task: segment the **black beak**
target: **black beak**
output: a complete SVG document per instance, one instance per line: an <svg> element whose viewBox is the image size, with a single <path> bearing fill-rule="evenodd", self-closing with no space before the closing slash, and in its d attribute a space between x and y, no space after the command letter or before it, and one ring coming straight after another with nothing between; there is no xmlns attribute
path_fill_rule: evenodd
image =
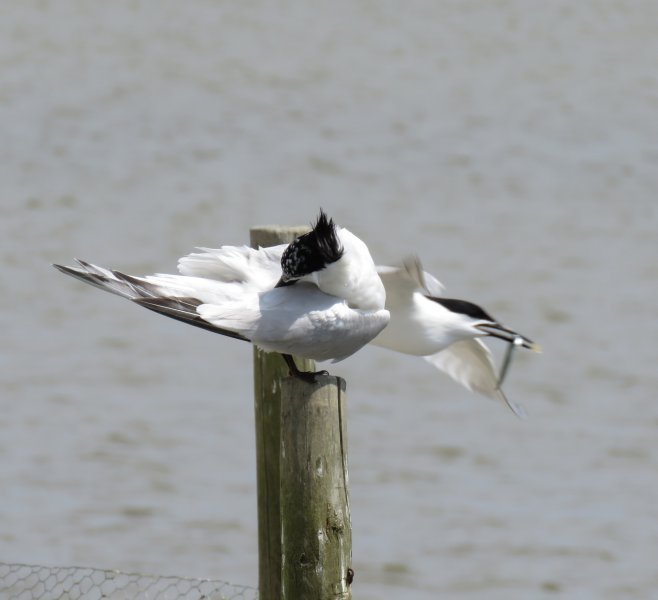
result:
<svg viewBox="0 0 658 600"><path fill-rule="evenodd" d="M287 279L282 275L281 277L275 286L275 288L283 287L291 285L293 285L296 281L295 279L289 280L291 279Z"/></svg>
<svg viewBox="0 0 658 600"><path fill-rule="evenodd" d="M514 331L504 327L498 323L483 323L475 326L487 335L503 340L509 343L519 344L523 347L536 352L541 352L539 345L535 343L531 340L519 334Z"/></svg>

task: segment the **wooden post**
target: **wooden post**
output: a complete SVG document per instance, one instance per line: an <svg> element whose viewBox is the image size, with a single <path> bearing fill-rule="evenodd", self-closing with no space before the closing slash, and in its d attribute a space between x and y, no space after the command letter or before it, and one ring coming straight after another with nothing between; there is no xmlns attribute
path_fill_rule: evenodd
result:
<svg viewBox="0 0 658 600"><path fill-rule="evenodd" d="M345 380L337 377L321 376L314 385L290 377L282 381L280 479L281 483L282 595L283 600L311 599L316 600L351 600L351 526L349 509L346 434Z"/></svg>
<svg viewBox="0 0 658 600"><path fill-rule="evenodd" d="M280 447L281 381L288 376L288 368L279 354L266 353L254 347L254 387L256 443L257 495L258 523L259 568L258 580L260 600L281 600L281 541L279 461ZM311 229L307 226L286 227L272 226L255 227L250 230L250 240L252 247L264 247L287 243ZM295 358L298 367L303 370L315 370L314 362Z"/></svg>

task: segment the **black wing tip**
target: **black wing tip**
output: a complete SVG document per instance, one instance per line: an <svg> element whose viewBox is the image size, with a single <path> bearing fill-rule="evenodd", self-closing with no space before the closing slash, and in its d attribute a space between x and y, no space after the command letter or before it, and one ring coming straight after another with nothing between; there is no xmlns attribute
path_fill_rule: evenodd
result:
<svg viewBox="0 0 658 600"><path fill-rule="evenodd" d="M68 274L82 275L86 275L99 274L94 272L93 265L81 259L75 258L73 259L82 269L81 271L78 267L58 264L56 263L52 263L53 267L62 272Z"/></svg>
<svg viewBox="0 0 658 600"><path fill-rule="evenodd" d="M198 299L191 297L140 297L136 298L131 298L133 302L150 310L187 324L242 341L250 342L250 340L238 333L217 327L201 318L195 310L199 305L204 303Z"/></svg>
<svg viewBox="0 0 658 600"><path fill-rule="evenodd" d="M52 263L52 266L59 271L65 274L78 278L89 278L93 275L85 271L74 267Z"/></svg>
<svg viewBox="0 0 658 600"><path fill-rule="evenodd" d="M118 279L134 286L143 287L148 285L152 285L140 278L135 276L129 275L117 270L111 270L111 273ZM155 288L157 286L151 286Z"/></svg>
<svg viewBox="0 0 658 600"><path fill-rule="evenodd" d="M171 316L171 312L180 315L184 315L190 319L200 319L200 317L196 312L196 308L203 303L196 298L190 297L168 297L141 296L130 299L135 303L146 308Z"/></svg>

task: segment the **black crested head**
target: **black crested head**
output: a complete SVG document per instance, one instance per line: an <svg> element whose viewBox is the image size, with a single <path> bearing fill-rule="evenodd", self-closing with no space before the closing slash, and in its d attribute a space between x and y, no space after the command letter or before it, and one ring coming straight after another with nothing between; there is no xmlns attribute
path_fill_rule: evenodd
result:
<svg viewBox="0 0 658 600"><path fill-rule="evenodd" d="M339 260L342 256L344 251L338 239L335 225L332 219L328 219L325 213L321 210L317 221L310 232L299 237L289 244L282 256L281 261L282 274L281 284L297 279L311 273L322 270L328 265Z"/></svg>
<svg viewBox="0 0 658 600"><path fill-rule="evenodd" d="M427 296L427 298L440 304L452 312L465 315L478 320L488 321L494 323L497 321L479 306L473 303L464 300Z"/></svg>

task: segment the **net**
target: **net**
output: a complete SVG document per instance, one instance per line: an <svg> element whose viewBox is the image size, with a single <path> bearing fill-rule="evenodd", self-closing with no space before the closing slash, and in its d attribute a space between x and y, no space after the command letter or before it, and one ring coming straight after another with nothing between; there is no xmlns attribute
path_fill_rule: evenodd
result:
<svg viewBox="0 0 658 600"><path fill-rule="evenodd" d="M241 586L218 580L184 578L169 576L157 576L81 567L49 567L36 565L0 563L0 599L5 600L237 600L256 600L258 596L257 589L249 586Z"/></svg>

